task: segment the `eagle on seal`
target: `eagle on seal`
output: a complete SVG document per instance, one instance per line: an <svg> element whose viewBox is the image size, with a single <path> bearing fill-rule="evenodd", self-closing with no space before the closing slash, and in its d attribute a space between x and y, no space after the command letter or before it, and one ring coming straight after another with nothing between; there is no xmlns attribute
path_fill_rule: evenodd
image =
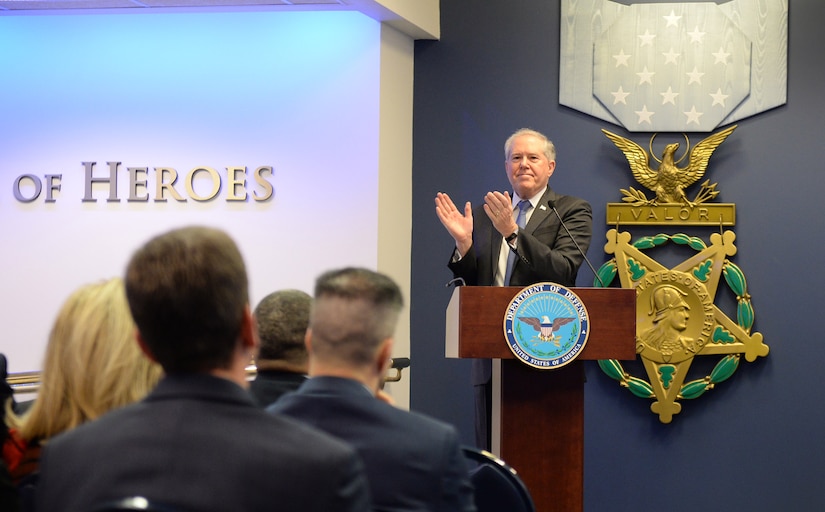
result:
<svg viewBox="0 0 825 512"><path fill-rule="evenodd" d="M534 317L518 317L519 320L530 325L539 333L538 336L542 341L553 341L558 347L559 343L558 337L553 334L556 331L561 327L575 320L575 317L558 317L551 321L547 315L543 315L541 319Z"/></svg>
<svg viewBox="0 0 825 512"><path fill-rule="evenodd" d="M655 193L656 197L647 203L656 205L665 204L681 204L693 207L695 203L690 201L685 194L685 189L703 177L707 168L709 159L714 151L735 129L738 125L733 125L702 140L691 150L688 166L678 167L680 160L674 162L674 155L679 147L679 143L672 143L665 146L661 160L653 156L659 163L658 169L650 168L648 152L634 141L602 129L603 133L624 153L635 179L642 185Z"/></svg>

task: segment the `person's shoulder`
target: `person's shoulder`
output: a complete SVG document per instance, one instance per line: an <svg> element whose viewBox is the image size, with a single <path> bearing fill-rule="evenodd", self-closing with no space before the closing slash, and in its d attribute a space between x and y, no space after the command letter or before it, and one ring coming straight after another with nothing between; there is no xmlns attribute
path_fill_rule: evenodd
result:
<svg viewBox="0 0 825 512"><path fill-rule="evenodd" d="M399 409L392 406L388 406L395 410L400 420L404 422L409 429L421 435L421 437L458 438L457 429L451 424L423 413L416 411Z"/></svg>
<svg viewBox="0 0 825 512"><path fill-rule="evenodd" d="M262 408L266 408L277 401L286 394L296 390L305 379L305 377L296 374L296 378L288 380L270 379L262 379L258 378L250 383L249 392L257 404Z"/></svg>
<svg viewBox="0 0 825 512"><path fill-rule="evenodd" d="M573 195L563 194L557 192L548 186L540 201L552 200L557 208L583 207L589 209L591 208L590 203L584 199Z"/></svg>
<svg viewBox="0 0 825 512"><path fill-rule="evenodd" d="M268 435L279 446L287 445L320 451L334 450L343 453L352 451L349 445L315 427L286 415L269 413L261 410L261 414L265 417L264 423L266 424Z"/></svg>
<svg viewBox="0 0 825 512"><path fill-rule="evenodd" d="M449 431L454 432L456 429L452 424L420 412L416 411L405 411L422 424L430 425L431 428L443 431Z"/></svg>
<svg viewBox="0 0 825 512"><path fill-rule="evenodd" d="M109 447L117 444L124 425L133 417L138 404L131 404L118 409L112 410L93 420L88 421L82 424L53 436L43 443L43 455L49 454L50 458L74 460L80 454L105 453Z"/></svg>
<svg viewBox="0 0 825 512"><path fill-rule="evenodd" d="M585 207L590 208L590 203L586 200L582 198L576 196L568 195L562 195L560 201L563 203L574 205L580 205Z"/></svg>

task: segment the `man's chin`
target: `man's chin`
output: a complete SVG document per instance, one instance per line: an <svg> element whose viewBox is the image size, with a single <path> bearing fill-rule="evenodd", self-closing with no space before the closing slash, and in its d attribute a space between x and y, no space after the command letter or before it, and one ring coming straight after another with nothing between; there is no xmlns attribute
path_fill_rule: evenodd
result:
<svg viewBox="0 0 825 512"><path fill-rule="evenodd" d="M532 197L545 188L545 186L538 186L534 181L530 180L529 182L522 182L516 181L513 185L514 190L522 199L526 199Z"/></svg>

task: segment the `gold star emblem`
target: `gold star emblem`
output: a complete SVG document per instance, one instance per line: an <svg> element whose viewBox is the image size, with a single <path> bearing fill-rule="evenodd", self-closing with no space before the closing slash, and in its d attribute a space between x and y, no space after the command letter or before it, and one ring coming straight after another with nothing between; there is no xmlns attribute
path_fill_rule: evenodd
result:
<svg viewBox="0 0 825 512"><path fill-rule="evenodd" d="M628 375L617 360L599 361L602 370L636 395L645 398L656 398L650 407L663 423L670 423L674 415L681 411L680 399L696 398L730 376L738 366L741 354L749 362L768 355L769 349L760 333L751 333L754 316L744 276L739 268L726 258L736 254L735 235L732 231L711 235L709 247L701 239L681 234L644 237L631 244L631 234L612 229L607 234L606 253L615 255L598 272L607 285L618 276L622 287L637 289L637 332L636 347L650 381ZM672 268L666 267L642 251L669 241L693 248L697 252ZM733 320L714 304L719 285L722 277L736 295L738 304L737 321ZM724 355L709 375L702 379L687 381L687 374L695 356Z"/></svg>

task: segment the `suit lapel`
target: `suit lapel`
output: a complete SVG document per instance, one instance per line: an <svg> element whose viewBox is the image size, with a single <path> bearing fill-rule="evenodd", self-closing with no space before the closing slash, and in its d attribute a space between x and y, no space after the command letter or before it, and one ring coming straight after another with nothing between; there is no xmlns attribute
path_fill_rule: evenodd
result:
<svg viewBox="0 0 825 512"><path fill-rule="evenodd" d="M556 193L548 186L541 197L524 229L528 233L532 234L538 227L544 223L549 216L555 217L548 205L548 200L556 200Z"/></svg>

